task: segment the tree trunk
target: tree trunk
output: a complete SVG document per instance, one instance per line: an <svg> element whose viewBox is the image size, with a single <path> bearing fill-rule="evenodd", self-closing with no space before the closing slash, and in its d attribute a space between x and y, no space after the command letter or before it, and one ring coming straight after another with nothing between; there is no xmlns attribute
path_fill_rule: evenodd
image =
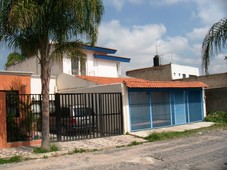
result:
<svg viewBox="0 0 227 170"><path fill-rule="evenodd" d="M49 130L49 91L50 73L50 60L49 62L46 58L42 58L41 65L41 74L42 92L42 139L41 148L49 150L50 148Z"/></svg>

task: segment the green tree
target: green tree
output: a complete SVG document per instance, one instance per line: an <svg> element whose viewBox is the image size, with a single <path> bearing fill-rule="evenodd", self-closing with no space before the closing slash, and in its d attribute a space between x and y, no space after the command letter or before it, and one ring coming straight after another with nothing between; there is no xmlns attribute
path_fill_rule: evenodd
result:
<svg viewBox="0 0 227 170"><path fill-rule="evenodd" d="M87 40L92 45L96 42L98 29L104 10L102 0L0 0L0 34L2 39L11 47L18 49L27 57L34 55L36 55L40 62L41 68L42 100L42 141L41 148L50 149L49 134L49 86L51 67L50 62L54 57L58 57L62 58L64 52L65 53L72 57L81 54L81 47L82 43L80 39Z"/></svg>
<svg viewBox="0 0 227 170"><path fill-rule="evenodd" d="M210 28L203 41L202 46L202 64L205 70L205 73L208 74L208 67L210 63L210 59L211 57L220 53L221 53L223 48L226 48L227 34L227 18L223 18L225 19L222 19L216 23Z"/></svg>
<svg viewBox="0 0 227 170"><path fill-rule="evenodd" d="M15 64L21 61L25 58L24 56L16 52L12 52L14 53L10 53L7 58L7 62L5 64L5 69L6 69L10 66Z"/></svg>

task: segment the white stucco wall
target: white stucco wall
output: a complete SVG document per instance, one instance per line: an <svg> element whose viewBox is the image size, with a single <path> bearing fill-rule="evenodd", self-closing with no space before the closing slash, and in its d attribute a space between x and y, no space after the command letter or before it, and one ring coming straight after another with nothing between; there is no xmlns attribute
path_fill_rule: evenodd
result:
<svg viewBox="0 0 227 170"><path fill-rule="evenodd" d="M183 75L184 73L187 79L190 75L195 76L199 76L199 69L195 67L185 66L181 65L171 64L171 72L173 81L175 79L179 79L183 78Z"/></svg>
<svg viewBox="0 0 227 170"><path fill-rule="evenodd" d="M120 62L115 61L111 60L107 60L99 59L94 58L93 54L95 54L91 51L86 51L87 56L86 67L86 71L88 76L93 76L110 77L118 77L120 72Z"/></svg>
<svg viewBox="0 0 227 170"><path fill-rule="evenodd" d="M39 76L32 76L31 79L31 94L41 94L41 80ZM56 85L56 77L51 77L50 82L49 89L50 89L49 93L52 94L54 94L57 89L55 88L57 88Z"/></svg>
<svg viewBox="0 0 227 170"><path fill-rule="evenodd" d="M97 73L96 71L96 76L107 77L118 77L118 74L117 65L115 61L107 60L96 59L96 67Z"/></svg>

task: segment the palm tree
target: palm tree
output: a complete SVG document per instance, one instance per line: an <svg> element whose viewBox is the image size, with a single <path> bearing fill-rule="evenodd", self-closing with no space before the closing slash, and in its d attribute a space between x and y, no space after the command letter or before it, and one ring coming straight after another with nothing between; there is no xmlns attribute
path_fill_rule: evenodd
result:
<svg viewBox="0 0 227 170"><path fill-rule="evenodd" d="M71 57L78 55L82 42L80 39L87 40L92 45L96 42L98 29L104 10L102 0L22 0L1 0L0 5L0 38L6 42L9 46L21 50L21 53L28 57L34 55L36 55L40 62L41 66L42 100L42 141L41 148L50 149L49 134L49 86L51 66L50 61L55 57L62 57L63 53L67 53Z"/></svg>
<svg viewBox="0 0 227 170"><path fill-rule="evenodd" d="M210 28L203 41L202 46L202 64L205 70L205 73L208 74L208 67L210 63L210 59L211 57L220 53L221 53L222 48L226 48L227 34L227 18L223 18L225 19L222 19L216 23Z"/></svg>
<svg viewBox="0 0 227 170"><path fill-rule="evenodd" d="M23 55L18 53L19 52L12 52L14 53L10 53L7 58L7 62L5 64L5 69L6 69L10 66L15 64L23 60L24 60L24 56Z"/></svg>

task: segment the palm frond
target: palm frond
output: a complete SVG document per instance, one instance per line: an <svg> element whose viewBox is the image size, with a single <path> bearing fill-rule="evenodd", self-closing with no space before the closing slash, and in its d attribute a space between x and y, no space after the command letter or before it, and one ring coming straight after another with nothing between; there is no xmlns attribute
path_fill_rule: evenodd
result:
<svg viewBox="0 0 227 170"><path fill-rule="evenodd" d="M83 52L82 50L83 44L81 41L78 40L76 41L61 43L62 44L57 43L52 45L53 46L52 48L53 50L51 54L52 59L56 60L60 60L64 57L62 56L74 59L81 57L85 57L86 56Z"/></svg>
<svg viewBox="0 0 227 170"><path fill-rule="evenodd" d="M210 28L203 41L202 46L202 66L204 67L206 75L207 73L208 75L208 67L210 63L210 58L222 52L222 49L226 47L227 35L227 18L225 18L216 23Z"/></svg>

